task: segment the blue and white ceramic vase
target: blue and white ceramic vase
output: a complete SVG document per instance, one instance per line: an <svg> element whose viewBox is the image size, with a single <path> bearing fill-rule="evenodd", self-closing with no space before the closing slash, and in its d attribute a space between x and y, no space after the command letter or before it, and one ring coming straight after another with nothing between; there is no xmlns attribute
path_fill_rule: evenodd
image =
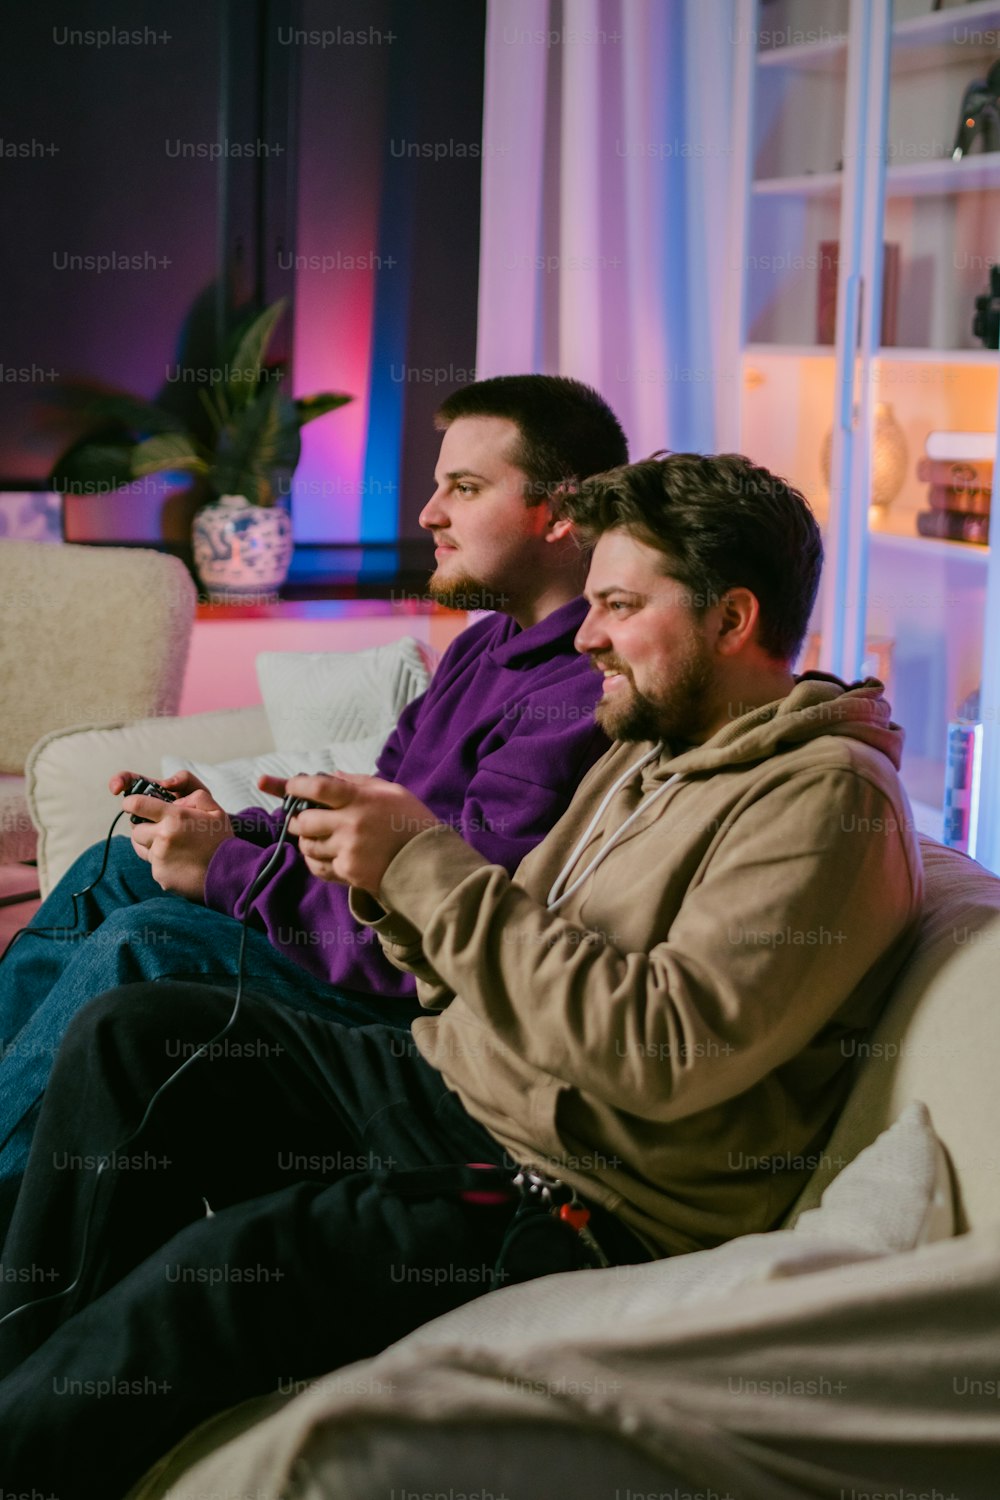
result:
<svg viewBox="0 0 1000 1500"><path fill-rule="evenodd" d="M242 496L227 495L202 507L194 517L192 529L195 568L209 598L216 600L239 599L251 595L273 595L287 576L293 549L291 517L281 506L264 507L251 504Z"/></svg>

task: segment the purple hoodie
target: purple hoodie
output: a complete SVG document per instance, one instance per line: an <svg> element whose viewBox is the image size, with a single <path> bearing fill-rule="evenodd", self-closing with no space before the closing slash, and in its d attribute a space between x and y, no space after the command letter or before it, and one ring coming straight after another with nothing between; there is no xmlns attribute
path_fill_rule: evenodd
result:
<svg viewBox="0 0 1000 1500"><path fill-rule="evenodd" d="M404 785L486 857L511 872L562 816L584 773L608 748L608 740L594 722L593 710L600 693L600 678L572 645L588 606L577 598L525 631L506 615L495 614L468 627L446 650L426 692L405 709L378 758L378 775ZM348 888L312 877L291 840L267 883L254 899L252 925L265 931L276 948L311 973L338 986L394 997L413 995L414 981L388 963L370 929L359 926L348 909ZM247 890L274 850L283 815L250 808L236 817L240 835L221 844L208 866L205 897L207 906L242 919Z"/></svg>

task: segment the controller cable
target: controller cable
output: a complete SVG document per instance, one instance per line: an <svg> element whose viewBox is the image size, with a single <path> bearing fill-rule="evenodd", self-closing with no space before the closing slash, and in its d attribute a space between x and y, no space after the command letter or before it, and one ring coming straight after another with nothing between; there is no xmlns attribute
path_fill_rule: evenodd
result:
<svg viewBox="0 0 1000 1500"><path fill-rule="evenodd" d="M97 1162L83 1229L83 1241L79 1263L72 1281L60 1290L21 1304L0 1317L0 1327L28 1308L44 1306L68 1295L76 1289L82 1278L87 1260L91 1224L101 1176L111 1159L119 1157L143 1131L157 1102L168 1088L193 1064L221 1042L236 1022L241 1006L246 938L252 903L265 879L269 876L283 849L291 818L307 808L321 805L302 798L286 797L283 804L283 822L279 837L270 857L254 879L248 889L242 918L236 977L236 991L232 1012L223 1027L208 1041L202 1043L153 1093L138 1125L108 1156L104 1156ZM108 834L100 871L95 880L81 891L72 894L74 921L78 920L76 901L95 887L103 876L107 865L112 834L124 810L116 815ZM73 931L71 927L33 928L29 926L16 933L4 953L4 958L16 939L27 933L50 935Z"/></svg>

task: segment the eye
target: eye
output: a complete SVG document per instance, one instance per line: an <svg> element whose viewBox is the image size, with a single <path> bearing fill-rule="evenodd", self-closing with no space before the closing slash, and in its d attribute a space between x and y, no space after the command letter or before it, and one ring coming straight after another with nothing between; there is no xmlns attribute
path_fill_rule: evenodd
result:
<svg viewBox="0 0 1000 1500"><path fill-rule="evenodd" d="M478 492L476 486L466 481L459 481L455 487L456 492L464 497L474 496Z"/></svg>
<svg viewBox="0 0 1000 1500"><path fill-rule="evenodd" d="M607 602L607 607L610 612L620 612L625 611L633 607L630 601L620 600L615 600Z"/></svg>

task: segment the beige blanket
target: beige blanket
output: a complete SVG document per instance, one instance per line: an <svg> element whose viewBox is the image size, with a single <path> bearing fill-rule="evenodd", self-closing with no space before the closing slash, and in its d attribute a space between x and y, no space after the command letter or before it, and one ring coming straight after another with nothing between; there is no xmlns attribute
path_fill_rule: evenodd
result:
<svg viewBox="0 0 1000 1500"><path fill-rule="evenodd" d="M261 1410L245 1408L200 1431L133 1493L149 1500L188 1468L169 1493L173 1500L323 1499L431 1492L491 1500L549 1500L558 1495L638 1500L651 1492L695 1500L867 1500L993 1500L1000 1491L1000 1228L991 1228L903 1255L762 1285L715 1303L654 1319L642 1330L582 1329L579 1342L535 1343L502 1355L484 1348L407 1348L406 1342L328 1377L189 1469L190 1458Z"/></svg>

